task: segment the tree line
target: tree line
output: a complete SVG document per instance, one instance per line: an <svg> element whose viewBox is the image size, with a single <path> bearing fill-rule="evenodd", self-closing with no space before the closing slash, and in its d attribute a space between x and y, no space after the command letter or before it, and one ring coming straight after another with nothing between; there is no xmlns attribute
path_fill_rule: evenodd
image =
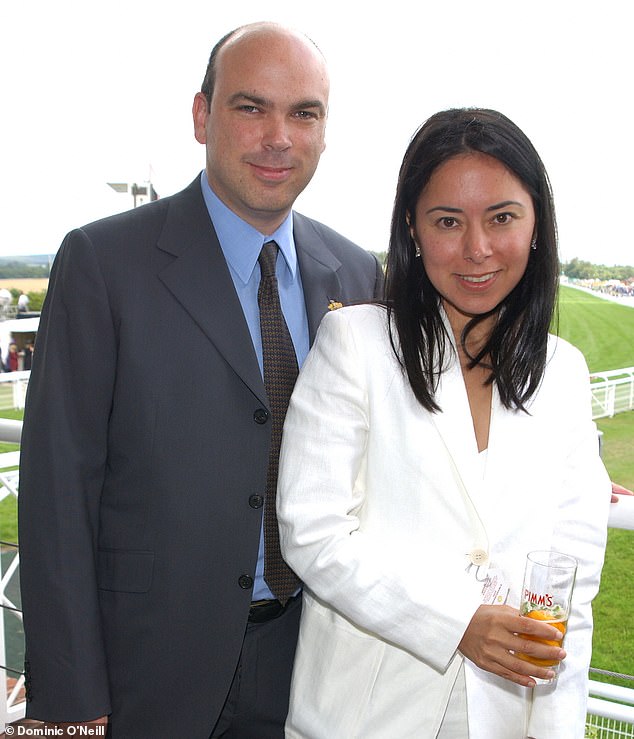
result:
<svg viewBox="0 0 634 739"><path fill-rule="evenodd" d="M43 265L27 264L17 261L10 261L8 262L0 262L0 279L35 278L49 278L49 269L48 265Z"/></svg>
<svg viewBox="0 0 634 739"><path fill-rule="evenodd" d="M634 267L630 266L618 266L595 265L589 262L579 259L575 257L568 262L561 263L561 272L569 278L576 279L597 279L603 281L615 279L615 280L626 281L634 278Z"/></svg>

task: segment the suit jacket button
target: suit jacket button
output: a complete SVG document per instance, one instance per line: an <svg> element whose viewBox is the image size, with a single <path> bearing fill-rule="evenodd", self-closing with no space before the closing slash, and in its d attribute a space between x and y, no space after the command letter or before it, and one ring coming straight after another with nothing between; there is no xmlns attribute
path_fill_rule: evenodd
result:
<svg viewBox="0 0 634 739"><path fill-rule="evenodd" d="M266 423L268 419L269 415L267 411L262 408L258 408L254 413L253 417L255 422L261 425Z"/></svg>
<svg viewBox="0 0 634 739"><path fill-rule="evenodd" d="M255 494L249 497L249 504L252 508L257 509L261 508L264 503L264 496Z"/></svg>
<svg viewBox="0 0 634 739"><path fill-rule="evenodd" d="M241 575L238 579L238 583L241 589L249 589L253 587L254 582L252 577L248 575Z"/></svg>
<svg viewBox="0 0 634 739"><path fill-rule="evenodd" d="M483 565L487 563L489 559L488 553L484 549L478 548L474 548L469 554L469 558L472 564L476 566Z"/></svg>

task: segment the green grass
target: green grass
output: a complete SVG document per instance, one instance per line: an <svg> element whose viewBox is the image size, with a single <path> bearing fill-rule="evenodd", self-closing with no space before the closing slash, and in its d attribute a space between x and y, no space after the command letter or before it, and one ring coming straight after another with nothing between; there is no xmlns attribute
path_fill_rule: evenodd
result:
<svg viewBox="0 0 634 739"><path fill-rule="evenodd" d="M594 603L595 625L592 666L628 675L634 675L634 591L631 570L631 560L634 549L634 531L610 529L608 533L608 541L600 591ZM629 488L634 490L634 411L617 415L610 419L601 419L596 423L603 433L603 458L611 478ZM604 678L608 682L612 682L634 688L634 682Z"/></svg>
<svg viewBox="0 0 634 739"><path fill-rule="evenodd" d="M0 501L0 541L12 543L17 543L18 539L17 524L17 500L12 494ZM23 410L19 409L9 409L5 408L0 411L0 417L16 420L22 420L23 416ZM6 392L11 389L9 384L0 385L0 399L5 406L12 402L12 392ZM0 453L18 450L19 445L0 442Z"/></svg>
<svg viewBox="0 0 634 739"><path fill-rule="evenodd" d="M596 297L578 289L562 286L559 295L559 329L557 333L582 350L591 372L604 371L634 366L634 308Z"/></svg>
<svg viewBox="0 0 634 739"><path fill-rule="evenodd" d="M17 543L18 539L17 524L17 500L13 495L9 495L0 502L0 542ZM0 417L21 419L24 412L11 410L5 411L0 411ZM14 451L19 449L19 445L0 442L0 453Z"/></svg>
<svg viewBox="0 0 634 739"><path fill-rule="evenodd" d="M6 408L1 410L0 411L0 417L8 419L17 420L23 420L24 411L21 409ZM7 451L2 447L6 446L4 443L0 442L0 451ZM18 445L12 445L13 449Z"/></svg>
<svg viewBox="0 0 634 739"><path fill-rule="evenodd" d="M634 552L634 531L611 529L609 533L600 592L594 603L595 625L592 666L628 675L634 675L634 588L631 571L632 552ZM591 372L634 366L634 309L602 299L572 288L563 287L560 291L560 307L559 334L577 346L583 352ZM626 412L609 419L601 419L596 423L603 434L603 458L611 479L634 490L634 412ZM606 681L633 687L632 681L605 678Z"/></svg>
<svg viewBox="0 0 634 739"><path fill-rule="evenodd" d="M10 544L14 544L18 542L17 519L17 500L12 494L0 501L0 542L4 542Z"/></svg>
<svg viewBox="0 0 634 739"><path fill-rule="evenodd" d="M634 532L610 528L608 532L608 541L600 591L593 605L595 628L593 641L592 666L598 668L630 676L634 675L634 616L632 611L633 591L630 563L634 542ZM634 688L634 683L630 680L593 675L593 679Z"/></svg>

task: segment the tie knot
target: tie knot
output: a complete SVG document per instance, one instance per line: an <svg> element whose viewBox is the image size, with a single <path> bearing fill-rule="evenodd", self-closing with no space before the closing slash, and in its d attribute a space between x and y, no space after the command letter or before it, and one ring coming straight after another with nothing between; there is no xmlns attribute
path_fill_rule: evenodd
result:
<svg viewBox="0 0 634 739"><path fill-rule="evenodd" d="M263 278L274 277L276 272L276 263L278 251L278 244L274 241L269 241L264 244L261 251L258 259L261 270L261 275Z"/></svg>

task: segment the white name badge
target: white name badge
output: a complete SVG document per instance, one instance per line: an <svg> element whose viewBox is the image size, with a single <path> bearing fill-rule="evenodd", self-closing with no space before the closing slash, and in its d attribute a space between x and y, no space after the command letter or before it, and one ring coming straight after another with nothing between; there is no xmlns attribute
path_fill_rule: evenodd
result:
<svg viewBox="0 0 634 739"><path fill-rule="evenodd" d="M482 605L503 605L507 603L509 597L510 589L506 582L502 572L498 569L494 567L489 567L488 564L480 565L476 565L472 563L467 568L468 574L475 578L482 585Z"/></svg>

